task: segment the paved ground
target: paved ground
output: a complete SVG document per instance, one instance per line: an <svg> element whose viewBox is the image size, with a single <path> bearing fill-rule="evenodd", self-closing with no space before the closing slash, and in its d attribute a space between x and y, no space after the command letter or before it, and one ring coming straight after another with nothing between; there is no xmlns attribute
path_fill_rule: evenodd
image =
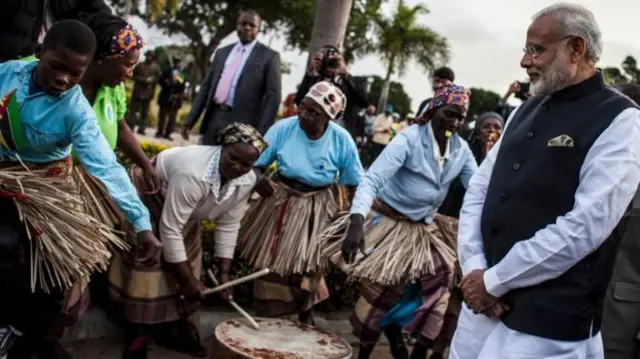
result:
<svg viewBox="0 0 640 359"><path fill-rule="evenodd" d="M85 341L77 341L64 346L69 348L75 359L120 359L123 346L121 342L110 340L89 340ZM153 348L149 355L149 359L186 359L195 358L173 352L159 348ZM380 345L376 349L371 359L392 359L387 346ZM214 358L217 359L225 359L223 358ZM206 346L210 346L209 342ZM356 354L353 358L357 358Z"/></svg>
<svg viewBox="0 0 640 359"><path fill-rule="evenodd" d="M155 142L167 145L178 146L176 145L196 144L201 136L200 135L192 134L191 133L189 141L184 141L182 137L179 132L174 132L171 137L173 137L171 141L161 138L154 138L155 128L147 128L145 132L147 135L139 135L136 131L136 136L139 140Z"/></svg>

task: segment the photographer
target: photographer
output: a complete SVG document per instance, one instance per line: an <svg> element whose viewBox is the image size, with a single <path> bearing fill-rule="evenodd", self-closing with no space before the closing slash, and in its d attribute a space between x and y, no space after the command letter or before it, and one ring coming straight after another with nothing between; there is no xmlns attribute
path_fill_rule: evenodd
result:
<svg viewBox="0 0 640 359"><path fill-rule="evenodd" d="M342 56L336 47L329 45L325 45L313 56L310 62L308 70L299 87L296 95L295 102L298 106L314 84L320 81L329 81L339 88L345 95L347 99L346 109L343 116L343 120L346 128L354 138L363 135L356 129L363 126L357 126L357 115L359 108L365 108L369 105L366 91L355 83L348 72Z"/></svg>
<svg viewBox="0 0 640 359"><path fill-rule="evenodd" d="M531 97L530 88L530 82L524 82L514 81L509 87L509 88L498 104L495 112L501 115L504 119L508 119L509 115L516 107L508 104L509 98L513 95L518 99L523 102Z"/></svg>

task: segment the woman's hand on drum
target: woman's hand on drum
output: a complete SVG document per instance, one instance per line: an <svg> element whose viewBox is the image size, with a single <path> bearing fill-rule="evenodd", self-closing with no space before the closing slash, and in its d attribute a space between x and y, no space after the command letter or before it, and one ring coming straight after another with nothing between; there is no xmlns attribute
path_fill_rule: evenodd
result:
<svg viewBox="0 0 640 359"><path fill-rule="evenodd" d="M255 186L255 191L263 197L270 197L274 192L277 188L277 184L272 180L266 176L264 176Z"/></svg>
<svg viewBox="0 0 640 359"><path fill-rule="evenodd" d="M343 243L342 250L342 254L345 262L349 264L354 262L356 256L359 249L364 255L364 236L363 232L364 218L361 214L352 214L350 218L351 223L350 224L347 233L347 235Z"/></svg>
<svg viewBox="0 0 640 359"><path fill-rule="evenodd" d="M223 298L224 299L228 301L232 301L233 299L233 295L232 297L233 292L233 288L231 287L221 291L220 294ZM224 272L220 274L220 277L219 284L222 285L230 281L229 273L228 272Z"/></svg>

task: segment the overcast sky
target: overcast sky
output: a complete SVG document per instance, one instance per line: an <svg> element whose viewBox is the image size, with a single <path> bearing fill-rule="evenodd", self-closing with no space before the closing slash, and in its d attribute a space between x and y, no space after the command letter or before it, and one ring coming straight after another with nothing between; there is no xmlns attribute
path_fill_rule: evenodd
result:
<svg viewBox="0 0 640 359"><path fill-rule="evenodd" d="M486 88L503 94L512 80L526 80L526 74L519 66L520 59L527 29L531 16L543 7L558 2L547 0L405 0L410 6L423 2L432 12L421 18L421 22L447 38L450 44L452 56L449 65L456 72L456 82L462 85ZM593 11L603 33L604 51L599 67L618 66L627 54L640 56L640 44L637 44L635 26L640 9L640 2L628 0L580 0L573 2L581 4ZM284 41L263 35L260 40L281 52L282 59L292 63L292 73L283 77L283 94L293 92L303 76L307 56L296 51L284 51ZM395 76L393 80L401 82L412 99L414 109L420 100L430 96L431 92L427 77L423 70L412 64L404 77ZM374 55L357 60L350 67L350 72L355 75L377 74L384 77L384 66ZM150 47L166 44L168 40L155 31L151 31L139 21L133 20L135 24L146 37ZM391 0L385 11L390 14L398 0ZM237 40L235 34L224 40L223 45L230 44Z"/></svg>

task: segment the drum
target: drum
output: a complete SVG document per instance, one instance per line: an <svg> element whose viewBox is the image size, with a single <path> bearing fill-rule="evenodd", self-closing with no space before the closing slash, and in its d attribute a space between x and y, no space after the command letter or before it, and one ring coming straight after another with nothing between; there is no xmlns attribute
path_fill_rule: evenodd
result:
<svg viewBox="0 0 640 359"><path fill-rule="evenodd" d="M337 335L311 326L283 319L269 318L255 318L256 322L260 325L260 330L255 330L246 323L244 319L232 319L222 322L215 328L212 358L219 359L350 359L352 355L352 348L348 343Z"/></svg>

